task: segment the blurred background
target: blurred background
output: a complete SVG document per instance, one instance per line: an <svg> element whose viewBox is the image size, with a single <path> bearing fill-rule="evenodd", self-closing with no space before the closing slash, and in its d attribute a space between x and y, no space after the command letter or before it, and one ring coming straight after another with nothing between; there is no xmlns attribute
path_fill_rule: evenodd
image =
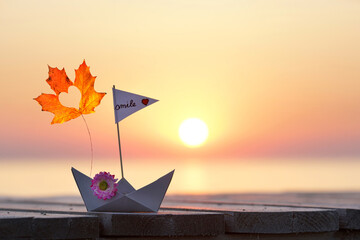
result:
<svg viewBox="0 0 360 240"><path fill-rule="evenodd" d="M161 100L155 104L132 115L120 122L120 128L125 176L136 188L142 187L172 170L176 171L168 193L225 193L248 192L317 191L360 191L360 183L360 2L351 0L338 1L332 0L295 1L279 0L225 0L81 1L13 1L0 1L0 113L0 196L32 196L77 195L78 191L70 170L72 166L85 173L90 174L91 151L88 133L82 117L60 124L51 125L53 114L41 111L41 107L34 99L42 93L53 93L46 81L48 77L48 66L64 68L70 79L74 82L75 70L85 60L95 78L95 91L108 93L93 114L85 115L92 137L94 161L92 174L105 170L120 177L119 155L111 89L114 84L119 89ZM208 126L208 136L199 146L189 146L179 138L179 126L187 118L198 118ZM68 94L60 93L60 101L67 106L78 106L80 92L72 86Z"/></svg>

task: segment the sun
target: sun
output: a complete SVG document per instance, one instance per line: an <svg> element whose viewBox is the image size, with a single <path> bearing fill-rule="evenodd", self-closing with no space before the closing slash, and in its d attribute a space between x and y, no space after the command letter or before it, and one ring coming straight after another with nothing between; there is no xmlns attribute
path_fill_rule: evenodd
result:
<svg viewBox="0 0 360 240"><path fill-rule="evenodd" d="M179 136L180 138L187 146L192 147L200 146L201 144L205 142L208 136L208 128L205 122L197 118L190 118L185 120L181 123L181 124L179 128Z"/></svg>

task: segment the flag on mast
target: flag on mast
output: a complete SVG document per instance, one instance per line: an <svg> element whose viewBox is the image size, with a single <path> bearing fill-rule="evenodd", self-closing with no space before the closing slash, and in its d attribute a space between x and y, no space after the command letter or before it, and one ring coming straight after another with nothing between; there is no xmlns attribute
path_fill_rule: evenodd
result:
<svg viewBox="0 0 360 240"><path fill-rule="evenodd" d="M158 101L158 100L150 98L145 96L139 95L124 91L113 88L114 112L115 112L115 123L117 123L125 118L130 115Z"/></svg>

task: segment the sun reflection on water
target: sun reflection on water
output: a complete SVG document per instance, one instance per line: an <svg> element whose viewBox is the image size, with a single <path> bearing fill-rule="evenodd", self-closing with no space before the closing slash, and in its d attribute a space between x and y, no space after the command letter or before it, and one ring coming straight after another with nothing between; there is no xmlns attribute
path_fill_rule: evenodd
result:
<svg viewBox="0 0 360 240"><path fill-rule="evenodd" d="M137 189L143 187L169 172L175 169L175 173L167 193L178 194L185 193L192 194L211 193L209 194L224 193L261 192L302 191L360 191L360 176L357 171L360 167L360 162L354 159L330 160L281 160L224 161L216 161L208 162L197 159L190 159L181 161L128 160L125 164L125 178ZM0 180L2 184L0 190L0 196L43 196L66 195L79 195L78 191L70 170L72 166L86 174L90 173L89 161L66 159L68 160L50 161L44 160L38 161L32 160L0 161ZM109 171L119 177L120 173L118 161L112 159L99 162L95 161L93 174L102 171Z"/></svg>

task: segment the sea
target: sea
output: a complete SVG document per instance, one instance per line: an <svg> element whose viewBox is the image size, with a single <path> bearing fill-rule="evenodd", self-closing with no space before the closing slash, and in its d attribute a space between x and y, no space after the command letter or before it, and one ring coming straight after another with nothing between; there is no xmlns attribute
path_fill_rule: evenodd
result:
<svg viewBox="0 0 360 240"><path fill-rule="evenodd" d="M271 193L294 192L351 192L360 191L360 159L352 158L300 158L262 159L257 158L253 159L213 159L209 160L199 159L156 160L150 159L124 159L124 177L137 189L146 185L175 169L175 173L168 190L168 194L212 194L235 193ZM73 167L87 175L92 177L100 171L107 171L121 179L121 171L118 159L102 159L94 158L91 168L91 159L0 159L0 197L33 197L66 196L79 195L78 190L70 169Z"/></svg>

